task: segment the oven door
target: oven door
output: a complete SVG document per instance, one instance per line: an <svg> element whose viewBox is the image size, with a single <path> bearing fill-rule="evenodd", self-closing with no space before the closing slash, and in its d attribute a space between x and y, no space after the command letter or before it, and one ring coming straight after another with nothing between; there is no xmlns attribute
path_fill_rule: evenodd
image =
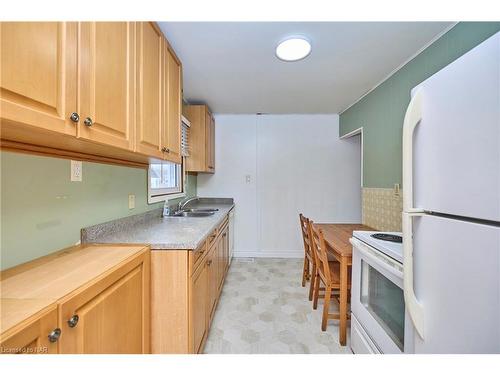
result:
<svg viewBox="0 0 500 375"><path fill-rule="evenodd" d="M353 245L351 304L352 313L374 343L381 352L396 354L404 352L405 304L403 290L403 269L400 263L360 241L355 238L350 238Z"/></svg>

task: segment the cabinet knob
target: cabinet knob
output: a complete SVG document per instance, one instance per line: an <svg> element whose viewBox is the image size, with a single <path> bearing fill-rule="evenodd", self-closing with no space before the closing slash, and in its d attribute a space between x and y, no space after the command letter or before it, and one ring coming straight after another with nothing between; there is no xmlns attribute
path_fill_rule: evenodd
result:
<svg viewBox="0 0 500 375"><path fill-rule="evenodd" d="M87 127L91 127L93 124L93 122L91 118L90 117L86 117L84 121L84 123Z"/></svg>
<svg viewBox="0 0 500 375"><path fill-rule="evenodd" d="M61 329L59 328L55 328L48 336L49 341L52 343L53 343L57 342L61 335Z"/></svg>
<svg viewBox="0 0 500 375"><path fill-rule="evenodd" d="M77 123L80 119L80 117L78 113L74 112L72 114L71 112L70 119L71 121Z"/></svg>
<svg viewBox="0 0 500 375"><path fill-rule="evenodd" d="M208 260L206 263L208 267L209 266L212 264L212 260Z"/></svg>
<svg viewBox="0 0 500 375"><path fill-rule="evenodd" d="M79 321L79 316L76 314L75 313L67 322L69 327L72 328L76 327Z"/></svg>

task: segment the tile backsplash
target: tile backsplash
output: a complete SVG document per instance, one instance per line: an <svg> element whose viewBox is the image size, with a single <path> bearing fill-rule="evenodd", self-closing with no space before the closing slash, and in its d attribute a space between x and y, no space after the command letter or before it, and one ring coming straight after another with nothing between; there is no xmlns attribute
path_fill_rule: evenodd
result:
<svg viewBox="0 0 500 375"><path fill-rule="evenodd" d="M402 189L397 196L393 188L363 188L362 197L362 223L381 231L401 231L402 223L402 216L401 216L403 207L402 194Z"/></svg>

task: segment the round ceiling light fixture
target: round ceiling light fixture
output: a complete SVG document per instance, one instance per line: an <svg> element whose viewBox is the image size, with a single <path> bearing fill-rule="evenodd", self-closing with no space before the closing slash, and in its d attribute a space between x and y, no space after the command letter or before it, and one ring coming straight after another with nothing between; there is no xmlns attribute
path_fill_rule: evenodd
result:
<svg viewBox="0 0 500 375"><path fill-rule="evenodd" d="M290 37L280 42L276 48L276 55L280 60L287 61L291 62L301 60L308 56L311 51L311 44L308 40L303 37Z"/></svg>

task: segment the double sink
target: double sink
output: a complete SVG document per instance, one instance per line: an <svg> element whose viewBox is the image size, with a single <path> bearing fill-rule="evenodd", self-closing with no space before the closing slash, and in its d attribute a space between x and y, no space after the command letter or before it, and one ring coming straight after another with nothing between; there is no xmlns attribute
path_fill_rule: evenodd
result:
<svg viewBox="0 0 500 375"><path fill-rule="evenodd" d="M209 216L214 215L214 213L218 211L220 209L214 208L193 208L189 209L183 209L168 216L177 217L205 217Z"/></svg>

